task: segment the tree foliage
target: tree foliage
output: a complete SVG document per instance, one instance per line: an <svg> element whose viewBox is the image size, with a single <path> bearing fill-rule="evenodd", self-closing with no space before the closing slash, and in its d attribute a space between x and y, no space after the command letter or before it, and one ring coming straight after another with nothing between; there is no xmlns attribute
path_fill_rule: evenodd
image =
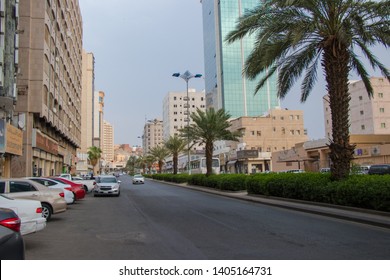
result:
<svg viewBox="0 0 390 280"><path fill-rule="evenodd" d="M310 94L317 79L318 69L321 65L324 72L329 98L332 120L332 137L330 145L331 170L333 179L338 180L348 177L354 146L349 143L349 103L350 97L348 89L349 81L348 77L350 70L354 70L361 77L370 98L373 92L368 73L356 50L359 49L374 69L379 69L384 76L390 81L389 70L383 65L369 48L377 44L388 47L390 43L390 27L389 23L390 13L390 1L332 0L263 0L258 7L246 12L240 19L235 29L227 35L226 40L229 44L248 36L255 36L256 41L252 51L245 63L244 75L250 79L259 79L255 92L263 87L268 79L275 74L278 76L278 97L284 98L296 81L303 76L301 87L301 102L305 102Z"/></svg>

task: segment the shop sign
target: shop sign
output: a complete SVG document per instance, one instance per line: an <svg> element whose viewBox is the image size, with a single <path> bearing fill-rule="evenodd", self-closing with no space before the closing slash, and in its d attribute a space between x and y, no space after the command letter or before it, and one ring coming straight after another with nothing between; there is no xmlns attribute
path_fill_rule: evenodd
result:
<svg viewBox="0 0 390 280"><path fill-rule="evenodd" d="M48 138L39 132L35 129L33 131L33 136L32 147L35 147L45 151L51 154L58 155L58 144L52 140Z"/></svg>
<svg viewBox="0 0 390 280"><path fill-rule="evenodd" d="M240 159L254 158L258 158L259 153L258 150L239 150L241 151L237 151L237 158Z"/></svg>
<svg viewBox="0 0 390 280"><path fill-rule="evenodd" d="M4 153L5 151L5 123L4 119L0 119L0 153Z"/></svg>
<svg viewBox="0 0 390 280"><path fill-rule="evenodd" d="M22 155L23 145L23 131L15 127L10 124L6 124L6 135L5 148L5 152L8 153L21 156Z"/></svg>

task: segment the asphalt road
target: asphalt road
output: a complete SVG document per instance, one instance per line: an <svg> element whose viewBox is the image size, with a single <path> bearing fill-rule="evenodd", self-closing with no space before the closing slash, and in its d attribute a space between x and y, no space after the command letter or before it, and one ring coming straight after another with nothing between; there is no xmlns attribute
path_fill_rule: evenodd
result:
<svg viewBox="0 0 390 280"><path fill-rule="evenodd" d="M121 176L121 197L94 197L90 194L82 201L70 206L67 212L54 216L43 231L25 237L26 251L26 260L57 260L61 259L72 260L146 260L153 259L160 260L189 259L193 260L212 259L265 259L269 260L288 259L304 260L317 259L325 260L390 259L390 230L336 219L223 197L147 180L144 185L132 185L129 176Z"/></svg>

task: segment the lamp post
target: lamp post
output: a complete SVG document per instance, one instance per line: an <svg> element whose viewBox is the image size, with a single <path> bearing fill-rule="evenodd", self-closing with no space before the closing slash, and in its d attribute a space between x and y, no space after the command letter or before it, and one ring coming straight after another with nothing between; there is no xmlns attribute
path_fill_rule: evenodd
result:
<svg viewBox="0 0 390 280"><path fill-rule="evenodd" d="M178 73L173 73L172 77L179 77L183 79L186 83L186 91L187 111L187 130L188 128L187 137L187 145L188 149L187 160L187 168L188 174L191 174L190 159L190 144L189 133L190 117L189 108L190 108L189 101L189 93L188 88L189 90L188 84L190 79L195 78L201 78L202 76L202 74L193 74L187 70L187 71L182 74Z"/></svg>

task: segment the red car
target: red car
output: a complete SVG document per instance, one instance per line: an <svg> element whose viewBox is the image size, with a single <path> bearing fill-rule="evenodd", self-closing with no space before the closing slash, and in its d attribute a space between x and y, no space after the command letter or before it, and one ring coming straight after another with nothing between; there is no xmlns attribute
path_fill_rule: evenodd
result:
<svg viewBox="0 0 390 280"><path fill-rule="evenodd" d="M76 183L72 181L68 180L64 178L56 177L48 177L51 178L53 180L70 185L74 194L75 200L79 200L84 198L85 196L85 191L83 185L83 184Z"/></svg>

